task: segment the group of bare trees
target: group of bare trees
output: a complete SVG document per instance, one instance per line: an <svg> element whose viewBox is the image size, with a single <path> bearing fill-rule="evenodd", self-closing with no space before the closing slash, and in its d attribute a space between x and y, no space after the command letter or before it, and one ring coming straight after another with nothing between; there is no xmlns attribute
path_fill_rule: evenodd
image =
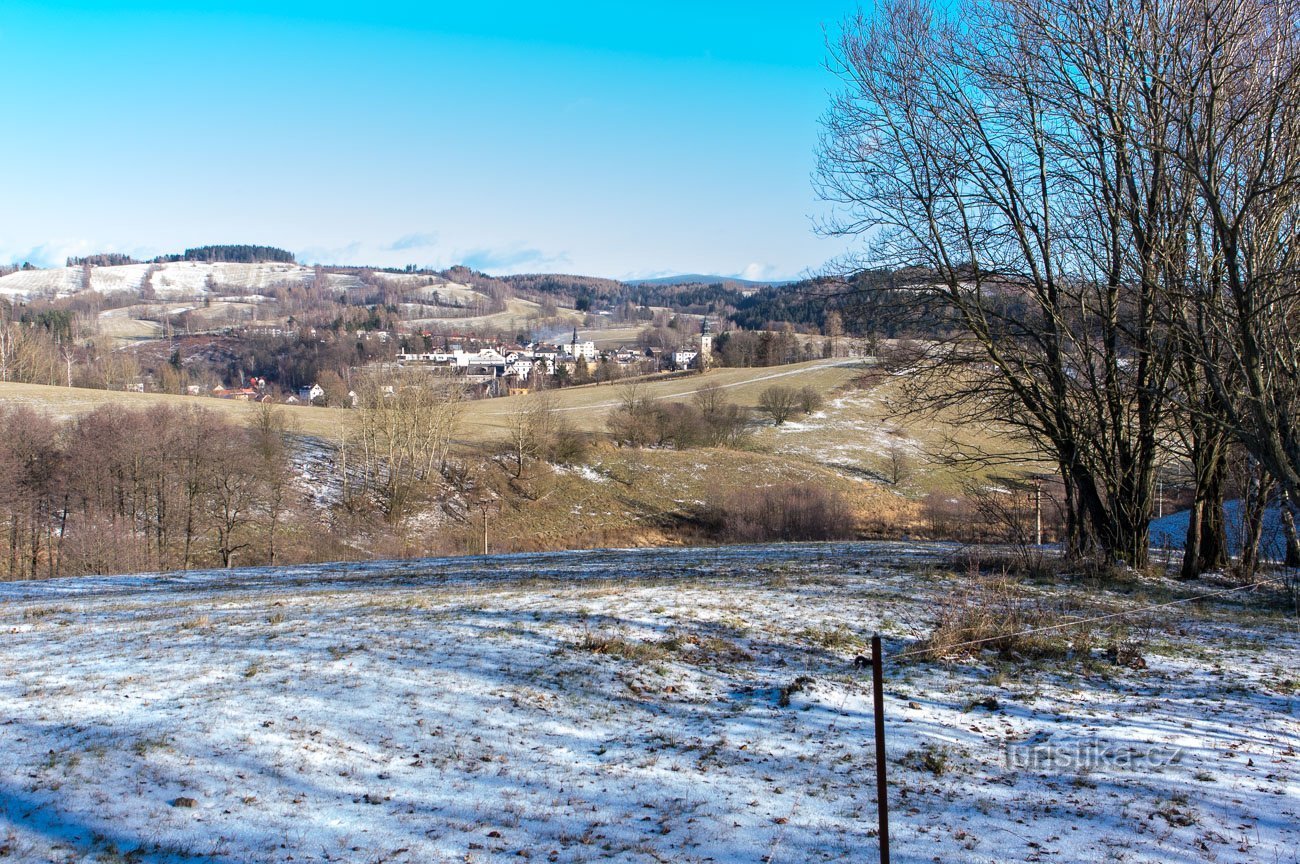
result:
<svg viewBox="0 0 1300 864"><path fill-rule="evenodd" d="M0 410L0 528L7 544L0 565L0 578L11 579L276 562L279 539L290 505L290 475L283 420L273 409L259 412L248 427L233 425L206 411L163 408L135 412L106 405L65 426L25 408Z"/></svg>
<svg viewBox="0 0 1300 864"><path fill-rule="evenodd" d="M726 397L722 388L715 384L698 388L690 402L671 402L653 398L642 384L633 383L623 387L619 406L611 412L607 424L610 437L619 446L639 447L672 446L678 449L697 447L744 447L750 439L754 422L749 412Z"/></svg>
<svg viewBox="0 0 1300 864"><path fill-rule="evenodd" d="M799 389L780 385L767 388L758 395L758 409L772 420L775 425L780 426L797 414L810 414L818 410L822 403L821 393L809 385Z"/></svg>
<svg viewBox="0 0 1300 864"><path fill-rule="evenodd" d="M924 387L934 401L961 401L973 420L995 421L1016 430L1030 452L1048 457L1061 478L1068 550L1074 554L1103 554L1134 565L1146 563L1157 465L1176 459L1188 465L1196 488L1186 576L1219 558L1222 530L1213 524L1229 446L1244 448L1265 484L1278 483L1291 501L1300 497L1300 370L1296 356L1297 232L1300 228L1300 2L1290 0L970 0L948 13L920 0L883 0L872 15L849 20L834 50L834 64L845 86L826 116L818 175L824 197L841 204L827 230L870 237L866 263L903 269L919 307L941 301L957 326L955 339L926 353Z"/></svg>
<svg viewBox="0 0 1300 864"><path fill-rule="evenodd" d="M354 507L376 501L389 520L395 522L408 514L413 503L430 496L441 484L463 403L463 385L452 377L441 377L423 370L400 370L380 367L356 380L356 409L342 427L339 454L344 500Z"/></svg>

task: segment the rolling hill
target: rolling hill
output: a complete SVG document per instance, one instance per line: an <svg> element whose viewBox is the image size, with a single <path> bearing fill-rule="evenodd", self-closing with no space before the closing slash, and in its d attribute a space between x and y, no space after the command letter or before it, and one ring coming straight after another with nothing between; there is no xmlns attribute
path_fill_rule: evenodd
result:
<svg viewBox="0 0 1300 864"><path fill-rule="evenodd" d="M694 274L677 275L644 279L625 280L625 284L636 286L661 286L706 285L720 284L730 288L752 288L777 287L793 284L799 281L795 279L766 281L752 280L729 276Z"/></svg>

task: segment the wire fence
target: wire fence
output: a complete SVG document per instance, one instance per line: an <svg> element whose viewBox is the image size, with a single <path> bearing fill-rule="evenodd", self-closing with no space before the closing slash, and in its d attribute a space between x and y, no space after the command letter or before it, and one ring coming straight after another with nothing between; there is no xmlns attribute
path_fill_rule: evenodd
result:
<svg viewBox="0 0 1300 864"><path fill-rule="evenodd" d="M1146 613L1158 610L1199 602L1240 592L1248 591L1271 585L1292 584L1296 578L1293 574L1259 581L1151 605L1035 627L1008 634L1003 634L944 645L946 651L1012 639L1018 639L1048 632L1053 632ZM885 656L885 662L902 660L909 657L933 654L930 648L918 648Z"/></svg>
<svg viewBox="0 0 1300 864"><path fill-rule="evenodd" d="M1297 616L1300 617L1300 571L1293 570L1279 576L1163 602L1030 628L1009 634L1003 634L944 645L945 651L974 647L1011 638L1018 639L1038 634L1060 631L1182 606L1255 590L1270 586L1285 586L1296 606ZM805 789L801 789L762 861L777 862L777 855L785 839L787 827L797 814L802 803ZM880 664L934 654L930 648L924 647L880 656L878 660ZM881 862L889 862L887 818L881 818L883 833L876 834L882 841ZM879 740L876 761L880 787L884 787L883 770L883 735ZM837 717L841 715L853 688L845 687L835 713ZM827 728L828 734L838 732L838 721L833 719ZM887 801L878 800L877 806L887 812Z"/></svg>

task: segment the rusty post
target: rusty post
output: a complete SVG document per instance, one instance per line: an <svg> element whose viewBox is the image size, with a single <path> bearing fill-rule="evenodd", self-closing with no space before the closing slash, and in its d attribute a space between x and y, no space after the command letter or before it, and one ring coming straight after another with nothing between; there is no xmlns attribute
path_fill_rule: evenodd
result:
<svg viewBox="0 0 1300 864"><path fill-rule="evenodd" d="M880 634L873 634L871 646L872 654L876 773L878 813L878 836L880 847L880 864L889 864L890 858L888 818L888 799L887 795L883 689L883 661Z"/></svg>

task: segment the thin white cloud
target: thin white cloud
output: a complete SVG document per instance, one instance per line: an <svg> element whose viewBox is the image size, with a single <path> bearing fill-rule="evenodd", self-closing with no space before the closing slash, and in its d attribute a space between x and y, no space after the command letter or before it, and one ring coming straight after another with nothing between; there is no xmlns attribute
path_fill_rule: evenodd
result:
<svg viewBox="0 0 1300 864"><path fill-rule="evenodd" d="M430 249L436 247L438 240L438 234L430 232L408 234L387 245L385 249L391 251L404 251L418 249Z"/></svg>
<svg viewBox="0 0 1300 864"><path fill-rule="evenodd" d="M572 263L564 253L552 254L535 248L519 247L508 247L504 248L481 248L462 251L455 254L456 263L462 264L473 269L497 275L532 272L547 272L569 267Z"/></svg>
<svg viewBox="0 0 1300 864"><path fill-rule="evenodd" d="M740 273L736 274L738 278L753 281L765 281L771 279L776 269L770 265L756 262L750 262Z"/></svg>
<svg viewBox="0 0 1300 864"><path fill-rule="evenodd" d="M89 240L58 240L47 242L31 247L0 247L0 261L17 265L27 263L40 268L63 267L69 257L81 256L114 250L95 247Z"/></svg>

